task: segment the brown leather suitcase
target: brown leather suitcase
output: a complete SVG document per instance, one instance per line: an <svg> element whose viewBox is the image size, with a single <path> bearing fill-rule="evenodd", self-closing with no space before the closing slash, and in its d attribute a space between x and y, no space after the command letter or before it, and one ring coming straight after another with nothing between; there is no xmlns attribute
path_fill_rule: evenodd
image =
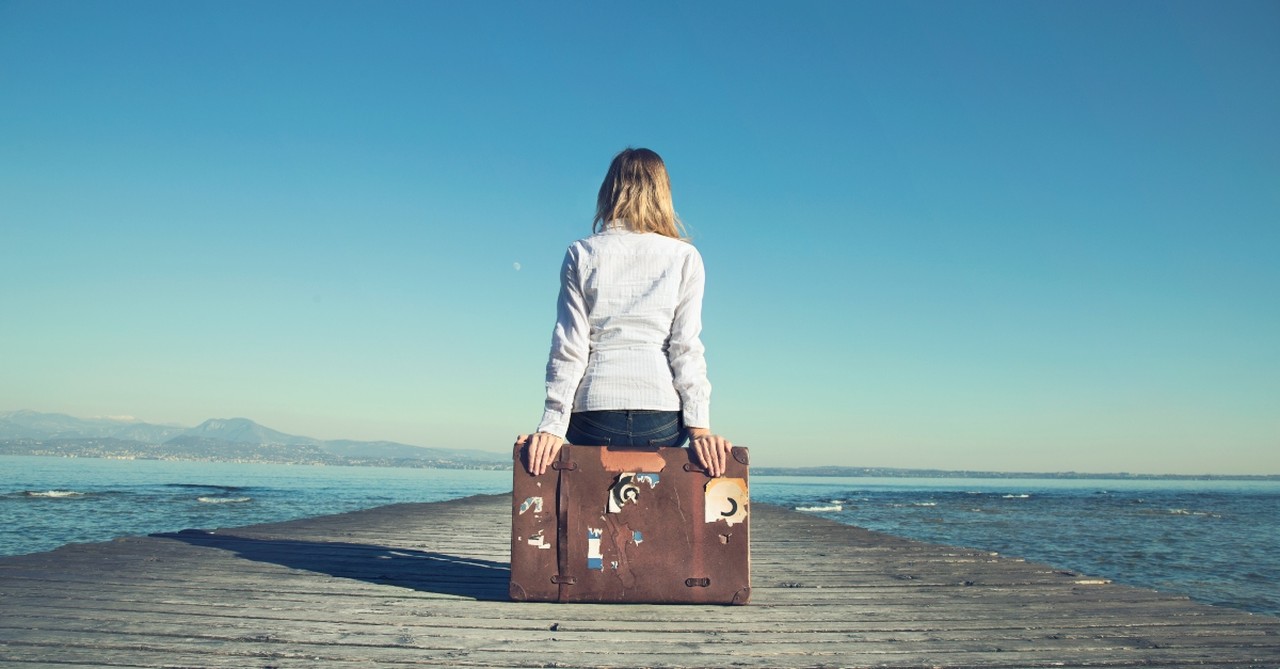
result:
<svg viewBox="0 0 1280 669"><path fill-rule="evenodd" d="M686 448L630 449L566 445L546 473L536 477L526 472L524 441L515 444L512 516L510 597L516 601L746 604L750 596L748 449L735 447L723 477L711 479Z"/></svg>

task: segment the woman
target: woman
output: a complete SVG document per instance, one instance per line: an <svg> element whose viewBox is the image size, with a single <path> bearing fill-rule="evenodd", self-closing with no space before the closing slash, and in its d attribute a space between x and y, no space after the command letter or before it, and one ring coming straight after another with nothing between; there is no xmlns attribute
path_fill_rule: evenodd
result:
<svg viewBox="0 0 1280 669"><path fill-rule="evenodd" d="M676 446L691 438L691 448L711 476L722 476L732 444L709 430L710 389L700 335L704 276L701 255L683 236L672 202L669 178L662 158L649 149L625 149L614 158L599 191L592 235L570 245L563 262L556 323L547 370L545 411L537 432L529 438L527 470L540 476L554 460L565 441L582 445Z"/></svg>

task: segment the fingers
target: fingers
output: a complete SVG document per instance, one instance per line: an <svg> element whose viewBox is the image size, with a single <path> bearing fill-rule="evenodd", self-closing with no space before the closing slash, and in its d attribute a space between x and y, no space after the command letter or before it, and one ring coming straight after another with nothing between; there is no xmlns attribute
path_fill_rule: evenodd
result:
<svg viewBox="0 0 1280 669"><path fill-rule="evenodd" d="M700 462L707 471L708 475L715 477L722 476L726 470L732 447L731 442L723 437L712 434L702 434L693 439L693 448Z"/></svg>
<svg viewBox="0 0 1280 669"><path fill-rule="evenodd" d="M700 438L695 441L700 459L709 476L714 477L718 477L723 473L717 455L714 440L709 436Z"/></svg>
<svg viewBox="0 0 1280 669"><path fill-rule="evenodd" d="M547 452L548 448L544 439L539 435L535 434L531 438L528 448L529 452L529 469L531 474L536 475L540 475L545 472L547 464Z"/></svg>
<svg viewBox="0 0 1280 669"><path fill-rule="evenodd" d="M715 476L722 476L726 471L730 454L731 446L730 442L722 437L718 436L713 436L714 444L713 451L716 462L716 472Z"/></svg>
<svg viewBox="0 0 1280 669"><path fill-rule="evenodd" d="M530 436L527 451L527 470L531 475L539 476L543 474L555 459L563 443L562 439L558 436L546 433L537 433Z"/></svg>
<svg viewBox="0 0 1280 669"><path fill-rule="evenodd" d="M552 464L555 460L561 447L561 443L559 439L549 435L543 440L541 449L542 457L539 464L538 475L542 475Z"/></svg>

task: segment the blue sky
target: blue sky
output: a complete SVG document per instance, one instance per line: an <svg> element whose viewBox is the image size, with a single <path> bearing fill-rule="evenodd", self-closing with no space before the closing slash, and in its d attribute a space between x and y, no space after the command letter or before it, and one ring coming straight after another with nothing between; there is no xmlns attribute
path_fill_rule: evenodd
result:
<svg viewBox="0 0 1280 669"><path fill-rule="evenodd" d="M708 264L705 333L713 392L713 428L752 448L757 464L1202 473L1280 473L1280 83L1280 6L1274 2L986 2L616 3L0 2L0 407L185 424L243 415L280 430L313 436L501 450L538 421L560 260L566 245L589 231L597 186L612 155L625 146L652 147L668 160L678 210Z"/></svg>

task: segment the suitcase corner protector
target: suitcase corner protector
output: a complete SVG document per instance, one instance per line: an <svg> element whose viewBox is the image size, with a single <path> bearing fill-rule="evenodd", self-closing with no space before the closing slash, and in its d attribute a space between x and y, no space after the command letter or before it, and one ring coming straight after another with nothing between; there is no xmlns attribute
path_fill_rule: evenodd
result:
<svg viewBox="0 0 1280 669"><path fill-rule="evenodd" d="M741 589L735 593L732 599L732 605L745 605L749 603L751 594L751 589L749 586Z"/></svg>
<svg viewBox="0 0 1280 669"><path fill-rule="evenodd" d="M517 583L511 582L509 585L509 597L514 601L528 601L528 597L524 588Z"/></svg>

